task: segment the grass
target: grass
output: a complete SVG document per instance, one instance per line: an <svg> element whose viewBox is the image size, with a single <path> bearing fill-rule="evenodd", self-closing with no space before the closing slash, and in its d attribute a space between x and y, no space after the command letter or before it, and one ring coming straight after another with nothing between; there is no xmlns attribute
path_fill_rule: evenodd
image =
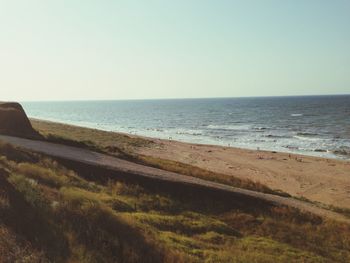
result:
<svg viewBox="0 0 350 263"><path fill-rule="evenodd" d="M62 124L58 123L41 121L32 119L31 122L34 129L35 129L48 139L53 141L62 142L77 144L75 143L81 144L81 146L98 147L99 149L103 149L107 150L112 153L118 154L118 151L121 150L124 152L132 151L131 150L136 147L149 147L153 145L153 141L145 138L131 136L126 134L109 132L105 131L69 125Z"/></svg>
<svg viewBox="0 0 350 263"><path fill-rule="evenodd" d="M0 225L0 262L19 262L24 263L39 262L44 259L44 255L39 251L35 250L29 243L24 240L17 238L14 232L7 228L6 226ZM44 260L41 262L45 262Z"/></svg>
<svg viewBox="0 0 350 263"><path fill-rule="evenodd" d="M320 202L315 201L311 201L311 200L302 196L303 197L293 197L294 199L312 204L318 207L332 211L343 215L346 217L350 218L350 209L346 208L339 207L332 205L327 205Z"/></svg>
<svg viewBox="0 0 350 263"><path fill-rule="evenodd" d="M337 207L338 206L334 206L330 205L332 206L328 206L328 210L329 209L333 211L344 215L349 218L350 218L350 209Z"/></svg>
<svg viewBox="0 0 350 263"><path fill-rule="evenodd" d="M252 203L248 206L240 206L238 202L219 197L213 201L211 196L203 193L176 194L141 185L122 182L110 179L106 182L86 179L83 173L71 171L59 162L6 145L0 145L0 262L153 262L285 262L350 262L350 225L329 221L285 207L265 207Z"/></svg>

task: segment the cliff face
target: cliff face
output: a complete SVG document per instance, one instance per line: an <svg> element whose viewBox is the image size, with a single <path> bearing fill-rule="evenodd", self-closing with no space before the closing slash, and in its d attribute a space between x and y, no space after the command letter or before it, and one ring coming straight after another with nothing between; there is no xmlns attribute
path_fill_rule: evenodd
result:
<svg viewBox="0 0 350 263"><path fill-rule="evenodd" d="M25 112L22 107L19 103L14 103L0 102L0 134L30 138L39 138L40 136L32 127L30 122Z"/></svg>

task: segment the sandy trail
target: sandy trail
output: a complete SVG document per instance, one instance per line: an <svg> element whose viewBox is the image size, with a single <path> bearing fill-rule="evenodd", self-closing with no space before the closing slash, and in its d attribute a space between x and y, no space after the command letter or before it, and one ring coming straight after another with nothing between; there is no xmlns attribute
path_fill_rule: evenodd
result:
<svg viewBox="0 0 350 263"><path fill-rule="evenodd" d="M233 187L188 176L183 175L162 170L138 164L107 155L80 148L57 144L14 137L0 135L0 140L28 150L45 154L51 156L93 165L100 166L111 169L117 172L122 172L142 176L156 180L162 180L173 183L186 184L209 188L212 190L229 192L234 194L263 200L272 203L280 205L286 205L324 217L350 223L350 219L349 219L342 215L325 209L320 208L308 203L293 199L242 189Z"/></svg>

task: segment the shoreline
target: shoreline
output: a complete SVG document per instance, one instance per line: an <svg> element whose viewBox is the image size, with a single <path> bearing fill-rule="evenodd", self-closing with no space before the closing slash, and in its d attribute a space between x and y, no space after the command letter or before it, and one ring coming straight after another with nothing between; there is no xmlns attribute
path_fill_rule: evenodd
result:
<svg viewBox="0 0 350 263"><path fill-rule="evenodd" d="M264 184L272 189L280 190L298 198L306 198L312 201L350 209L350 161L270 151L261 151L222 146L188 143L177 141L152 138L118 132L112 132L43 120L31 119L33 126L40 131L70 138L76 140L85 141L89 140L105 147L118 147L146 157L163 159L187 164L218 173L243 179L247 179Z"/></svg>
<svg viewBox="0 0 350 263"><path fill-rule="evenodd" d="M275 152L284 154L288 154L300 156L321 158L325 159L345 161L350 161L350 155L346 154L338 154L332 151L328 150L327 151L316 149L313 151L308 151L307 153L297 152L293 151L291 147L289 150L286 146L286 151L282 151L273 149L268 149L257 146L247 147L241 147L229 144L228 145L222 144L193 142L176 138L169 137L169 138L156 137L127 132L121 131L116 131L95 127L87 126L89 125L82 126L57 120L49 120L32 117L29 117L30 120L41 122L54 123L80 128L84 128L89 129L111 133L115 133L133 137L142 138L147 140L151 140L170 141L201 146L231 148L235 149L251 151L270 152Z"/></svg>

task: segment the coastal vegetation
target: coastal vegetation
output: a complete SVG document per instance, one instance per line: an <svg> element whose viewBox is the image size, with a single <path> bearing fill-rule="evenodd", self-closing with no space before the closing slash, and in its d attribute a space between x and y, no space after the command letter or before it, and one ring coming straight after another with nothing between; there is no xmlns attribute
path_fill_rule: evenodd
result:
<svg viewBox="0 0 350 263"><path fill-rule="evenodd" d="M257 203L247 203L243 200L228 200L219 196L214 200L209 194L201 192L185 191L178 193L155 187L109 179L102 182L99 177L104 173L103 168L98 176L94 177L76 169L72 170L59 161L13 147L7 144L0 144L0 262L170 262L346 262L350 260L350 226L346 224L330 221L286 207L268 206Z"/></svg>

